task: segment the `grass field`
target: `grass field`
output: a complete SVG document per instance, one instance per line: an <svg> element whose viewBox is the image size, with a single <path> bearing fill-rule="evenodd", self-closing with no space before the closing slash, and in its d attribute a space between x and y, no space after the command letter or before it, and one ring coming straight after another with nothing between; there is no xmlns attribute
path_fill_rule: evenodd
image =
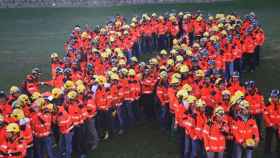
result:
<svg viewBox="0 0 280 158"><path fill-rule="evenodd" d="M63 43L68 36L72 27L76 24L87 24L94 25L104 23L108 17L119 13L123 15L131 16L145 12L149 13L154 12L161 13L172 10L184 11L200 9L205 12L215 13L218 12L236 12L242 14L254 11L258 17L266 33L267 39L265 45L262 50L261 64L254 73L246 74L246 78L255 79L258 86L266 95L272 88L280 88L280 27L280 5L279 0L238 0L231 2L225 2L210 4L180 4L158 5L123 6L108 8L90 8L36 9L0 9L0 88L6 89L13 84L19 84L27 73L35 66L41 68L44 73L44 78L48 78L49 72L50 71L48 57L51 52L56 51L63 55ZM102 142L96 151L92 154L91 158L108 158L112 157L117 158L174 158L178 157L178 151L174 140L160 133L155 123L149 123L142 126L132 129L125 135L121 137L114 137L113 141L107 142ZM263 157L258 149L258 158Z"/></svg>

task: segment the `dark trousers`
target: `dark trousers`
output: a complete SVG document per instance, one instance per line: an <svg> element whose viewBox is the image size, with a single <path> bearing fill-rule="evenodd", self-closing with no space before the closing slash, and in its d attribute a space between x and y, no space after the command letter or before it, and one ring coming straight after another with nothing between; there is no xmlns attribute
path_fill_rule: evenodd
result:
<svg viewBox="0 0 280 158"><path fill-rule="evenodd" d="M73 148L76 153L77 153L78 157L83 157L81 156L86 155L87 151L87 144L85 142L87 138L85 136L85 132L86 132L85 128L85 124L80 124L82 125L78 125L74 127L73 142Z"/></svg>
<svg viewBox="0 0 280 158"><path fill-rule="evenodd" d="M278 156L276 157L280 157L280 135L279 137L277 129L270 127L266 127L265 131L266 130L265 134L266 132L265 139L265 143L264 152L267 157L267 154L271 154L272 150L271 151L272 146L272 142L275 135L276 139L276 148L277 152L276 150Z"/></svg>
<svg viewBox="0 0 280 158"><path fill-rule="evenodd" d="M99 110L98 113L98 117L97 115L98 121L97 120L98 124L98 133L102 134L101 135L101 136L105 134L107 132L109 132L109 134L112 134L112 109L108 109L110 110Z"/></svg>
<svg viewBox="0 0 280 158"><path fill-rule="evenodd" d="M150 120L154 120L156 117L154 109L154 98L153 94L143 94L141 100L142 100L141 103L143 105L143 109L146 119Z"/></svg>

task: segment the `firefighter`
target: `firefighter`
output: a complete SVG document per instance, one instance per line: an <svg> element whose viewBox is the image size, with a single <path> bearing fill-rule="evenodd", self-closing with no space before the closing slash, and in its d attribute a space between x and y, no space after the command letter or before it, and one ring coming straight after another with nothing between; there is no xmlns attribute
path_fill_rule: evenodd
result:
<svg viewBox="0 0 280 158"><path fill-rule="evenodd" d="M35 101L35 103L39 108L40 110L32 116L31 121L32 128L34 132L34 143L35 157L42 158L43 158L45 154L47 154L49 158L54 158L55 156L52 146L53 142L52 135L51 130L52 132L52 124L53 120L52 111L53 106L49 106L43 98L40 98ZM44 152L46 151L47 153Z"/></svg>
<svg viewBox="0 0 280 158"><path fill-rule="evenodd" d="M249 110L250 106L249 102L243 99L243 100L238 101L236 110L236 118L233 122L231 127L231 134L233 135L234 141L233 157L237 158L241 158L243 154L244 154L246 158L252 158L254 149L256 148L260 140L259 136L259 132L257 124L255 120L251 118Z"/></svg>
<svg viewBox="0 0 280 158"><path fill-rule="evenodd" d="M6 130L4 135L2 135L0 145L1 143L0 150L0 157L11 158L22 158L26 156L26 145L21 135L21 133L19 125L16 123L10 123L6 126Z"/></svg>
<svg viewBox="0 0 280 158"><path fill-rule="evenodd" d="M226 137L229 133L229 128L228 123L226 119L224 108L220 106L219 106L215 108L213 115L211 118L207 120L207 122L204 127L203 134L203 140L205 149L207 153L207 158L215 158L215 157L219 158L223 158L226 147Z"/></svg>
<svg viewBox="0 0 280 158"><path fill-rule="evenodd" d="M280 134L279 132L280 128L279 124L280 116L280 105L279 100L280 94L279 90L276 89L271 91L269 101L265 108L263 118L264 116L265 128L266 132L265 139L265 145L264 154L266 155L270 155L271 153L271 146L273 139L274 135L276 137L277 147L276 146L278 157L280 156Z"/></svg>

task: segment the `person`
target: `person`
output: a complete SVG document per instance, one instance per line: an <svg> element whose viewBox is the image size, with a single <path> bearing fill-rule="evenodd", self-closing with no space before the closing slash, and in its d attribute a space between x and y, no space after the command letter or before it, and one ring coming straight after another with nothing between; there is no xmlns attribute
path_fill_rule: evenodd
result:
<svg viewBox="0 0 280 158"><path fill-rule="evenodd" d="M47 154L49 158L55 158L55 155L52 146L53 142L52 135L51 130L52 132L52 127L53 117L52 115L53 105L46 104L46 101L42 98L38 98L35 102L36 106L38 106L39 110L38 112L33 115L32 116L31 121L31 125L34 132L34 143L35 157L38 158L43 158L45 154Z"/></svg>
<svg viewBox="0 0 280 158"><path fill-rule="evenodd" d="M233 135L234 141L234 149L232 157L235 158L241 158L243 154L244 154L246 158L253 158L253 152L259 143L260 140L259 135L259 130L256 121L250 116L250 112L249 111L250 105L248 101L244 100L240 100L237 106L236 111L236 117L232 124L231 129L231 134Z"/></svg>
<svg viewBox="0 0 280 158"><path fill-rule="evenodd" d="M26 156L26 145L22 137L19 125L16 123L9 123L6 127L6 131L4 135L3 134L0 140L0 157L11 158L22 158Z"/></svg>
<svg viewBox="0 0 280 158"><path fill-rule="evenodd" d="M225 153L226 145L226 137L229 133L229 127L225 114L224 108L220 106L219 106L215 108L214 111L212 118L208 119L207 122L204 127L203 134L203 140L205 149L207 153L207 158L215 158L215 157L219 158L223 158Z"/></svg>
<svg viewBox="0 0 280 158"><path fill-rule="evenodd" d="M279 132L280 128L279 124L280 116L280 104L279 100L280 94L279 90L275 89L271 91L269 101L265 108L263 116L265 124L265 129L266 133L265 138L265 143L264 154L267 155L271 155L271 151L272 147L271 146L273 141L273 137L276 137L276 144L277 142L276 148L278 156L279 158L280 154L280 137Z"/></svg>

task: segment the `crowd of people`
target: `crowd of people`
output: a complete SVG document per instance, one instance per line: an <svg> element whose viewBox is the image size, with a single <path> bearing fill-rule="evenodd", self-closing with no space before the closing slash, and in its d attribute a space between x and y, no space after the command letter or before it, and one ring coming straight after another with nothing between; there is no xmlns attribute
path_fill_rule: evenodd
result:
<svg viewBox="0 0 280 158"><path fill-rule="evenodd" d="M272 153L271 148L274 137L277 141L277 151L279 157L280 143L280 92L276 89L272 90L267 103L253 80L246 81L241 83L242 74L254 71L259 62L260 49L265 40L265 35L254 13L239 17L236 13L227 14L205 15L199 11L190 13L186 12L172 13L162 16L155 13L150 15L146 14L128 20L119 15L108 21L105 25L97 26L93 29L87 25L82 29L79 25L75 26L70 36L64 44L66 55L62 58L56 53L51 53L51 79L47 81L42 81L40 69L34 68L26 77L20 86L12 86L7 94L1 90L0 97L0 157L7 158L42 158L46 155L50 158L71 158L74 152L80 158L87 157L88 152L96 149L100 140L108 141L115 135L123 135L128 128L133 128L138 122L158 120L161 131L175 135L179 138L180 154L182 158L222 158L226 157L237 158L245 157L252 158L254 149L258 146L261 140L265 140L265 154ZM154 56L146 62L140 62L137 58L150 54ZM41 86L51 87L50 91L42 92Z"/></svg>

